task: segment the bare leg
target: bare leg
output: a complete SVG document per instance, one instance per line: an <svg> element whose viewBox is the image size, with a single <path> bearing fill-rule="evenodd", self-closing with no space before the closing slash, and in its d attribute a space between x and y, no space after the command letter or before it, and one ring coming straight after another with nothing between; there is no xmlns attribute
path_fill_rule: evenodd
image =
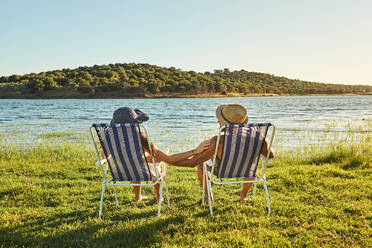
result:
<svg viewBox="0 0 372 248"><path fill-rule="evenodd" d="M135 201L137 202L141 201L141 186L133 186L133 190L135 195ZM133 183L138 184L142 183L139 181L133 181Z"/></svg>
<svg viewBox="0 0 372 248"><path fill-rule="evenodd" d="M198 178L202 187L203 187L203 168L201 168L198 164L197 168L197 172ZM205 184L205 201L208 202L207 195L208 197L208 192L207 187ZM212 196L212 203L213 201L213 194ZM205 179L204 182L206 184L206 181Z"/></svg>
<svg viewBox="0 0 372 248"><path fill-rule="evenodd" d="M244 183L242 186L242 190L240 194L240 201L242 202L246 199L247 195L247 194L249 190L253 184L254 183ZM244 178L244 181L251 180L255 179L253 178Z"/></svg>
<svg viewBox="0 0 372 248"><path fill-rule="evenodd" d="M156 184L155 186L154 184L154 189L156 196L156 200L158 204L159 202L159 196L160 198L159 193L160 184ZM155 182L154 180L153 182Z"/></svg>
<svg viewBox="0 0 372 248"><path fill-rule="evenodd" d="M198 178L202 187L203 187L203 169L199 166L197 166L197 172ZM205 186L205 192L207 195L207 189ZM204 183L206 182L204 179Z"/></svg>

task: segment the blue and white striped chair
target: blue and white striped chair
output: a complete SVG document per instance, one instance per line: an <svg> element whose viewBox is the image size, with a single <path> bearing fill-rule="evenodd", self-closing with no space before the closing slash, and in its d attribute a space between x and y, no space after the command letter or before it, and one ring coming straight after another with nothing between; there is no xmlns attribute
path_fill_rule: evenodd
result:
<svg viewBox="0 0 372 248"><path fill-rule="evenodd" d="M213 216L212 201L212 194L211 183L217 184L248 183L254 183L253 195L255 193L256 187L256 183L263 183L266 195L269 216L271 211L267 186L265 172L269 158L269 152L262 162L262 172L258 177L257 172L262 148L266 138L270 133L269 150L270 151L275 132L275 126L269 122L264 124L239 124L222 126L219 130L216 144L219 144L222 135L224 139L224 146L221 160L219 162L219 168L217 165L217 157L218 145L216 147L211 167L211 172L215 172L215 176L211 173L208 172L207 163L204 163L203 168L204 178L206 178L206 184L203 182L203 196L202 200L204 204L204 198L205 186L207 186L208 198L211 216ZM245 181L243 178L254 178L254 180ZM237 180L230 180L234 178ZM223 179L229 179L224 181Z"/></svg>
<svg viewBox="0 0 372 248"><path fill-rule="evenodd" d="M166 188L167 202L169 208L169 203L168 188L166 178L166 163L157 164L152 156L152 165L147 163L140 137L140 131L142 127L145 132L145 136L148 137L148 133L146 128L135 123L120 124L93 124L90 129L91 135L97 154L98 159L96 165L100 166L103 176L102 188L99 212L99 218L101 218L103 199L106 186L114 186L116 205L118 205L116 186L153 186L160 183L159 195L158 216L160 215L161 205L163 198L163 183L165 180ZM98 145L98 141L102 147L105 158L103 158ZM112 178L108 180L108 168L110 168ZM147 141L149 150L152 155L152 148ZM147 182L142 184L135 184L134 181ZM149 167L153 165L153 170Z"/></svg>

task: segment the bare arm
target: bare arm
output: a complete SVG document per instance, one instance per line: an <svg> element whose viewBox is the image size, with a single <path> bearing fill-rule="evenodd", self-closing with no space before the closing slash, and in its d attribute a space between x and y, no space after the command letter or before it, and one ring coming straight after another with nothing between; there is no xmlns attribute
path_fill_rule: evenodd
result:
<svg viewBox="0 0 372 248"><path fill-rule="evenodd" d="M184 152L171 155L169 155L165 153L159 149L154 148L154 156L156 161L163 161L170 164L173 164L191 157L201 153L202 152L208 147L210 146L210 142L211 141L208 140L201 142L195 149Z"/></svg>
<svg viewBox="0 0 372 248"><path fill-rule="evenodd" d="M172 163L171 164L175 166L184 167L194 167L203 162L207 161L213 157L215 150L217 138L216 136L211 139L210 140L210 144L205 150L189 159L184 159L184 160Z"/></svg>
<svg viewBox="0 0 372 248"><path fill-rule="evenodd" d="M268 151L269 148L267 140L265 138L264 142L261 152L261 154L265 156L266 158ZM270 149L269 159L270 157L270 159L274 157L274 153L273 149Z"/></svg>

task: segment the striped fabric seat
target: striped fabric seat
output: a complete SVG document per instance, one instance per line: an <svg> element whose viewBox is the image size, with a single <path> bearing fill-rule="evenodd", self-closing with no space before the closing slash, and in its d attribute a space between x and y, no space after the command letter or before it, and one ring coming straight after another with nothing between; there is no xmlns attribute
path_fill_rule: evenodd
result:
<svg viewBox="0 0 372 248"><path fill-rule="evenodd" d="M203 164L203 180L205 179L206 183L203 183L203 189L202 204L204 200L205 187L207 187L207 198L209 203L210 213L213 217L212 200L212 184L224 185L239 183L239 184L250 183L254 183L253 196L255 195L256 184L261 182L264 184L269 216L271 211L265 172L269 158L269 152L261 163L262 167L262 172L256 174L262 149L266 142L268 151L270 152L275 133L275 125L268 123L256 123L254 124L235 124L223 126L218 130L217 139L217 144L219 144L222 137L224 146L221 160L217 160L218 147L216 147L211 167L208 168L207 162ZM209 173L210 169L214 173Z"/></svg>
<svg viewBox="0 0 372 248"><path fill-rule="evenodd" d="M170 203L169 198L167 181L166 176L166 164L162 163L156 163L150 147L149 148L149 154L152 158L152 163L148 164L142 144L141 139L141 128L144 132L144 136L148 137L147 128L136 123L122 123L118 124L93 124L90 128L91 137L96 151L97 159L96 166L100 166L103 177L102 186L98 217L101 218L103 206L103 200L106 187L113 187L115 195L116 206L119 206L117 191L117 187L146 186L159 186L158 209L157 215L160 216L161 206L163 199L163 186L165 182L167 202L168 208ZM147 141L145 146L149 146ZM112 178L108 177L110 173Z"/></svg>
<svg viewBox="0 0 372 248"><path fill-rule="evenodd" d="M248 124L246 125L231 125L226 128L224 132L224 147L220 167L217 176L219 178L232 178L255 177L261 152L267 132L270 124Z"/></svg>
<svg viewBox="0 0 372 248"><path fill-rule="evenodd" d="M134 123L129 123L125 124L93 124L108 162L113 179L113 181L151 181L152 177L143 149L140 137L140 128L138 124Z"/></svg>

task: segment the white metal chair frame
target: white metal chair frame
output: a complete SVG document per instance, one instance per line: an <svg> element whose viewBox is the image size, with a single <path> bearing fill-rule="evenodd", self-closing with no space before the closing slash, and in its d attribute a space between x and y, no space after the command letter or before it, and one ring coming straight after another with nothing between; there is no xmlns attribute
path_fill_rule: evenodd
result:
<svg viewBox="0 0 372 248"><path fill-rule="evenodd" d="M213 177L213 173L216 162L217 155L218 149L218 145L220 141L221 134L226 128L231 127L235 128L236 127L243 126L241 124L237 125L226 125L221 127L218 132L216 146L215 151L212 162L210 174L207 169L207 163L203 163L203 185L202 202L204 205L205 190L205 186L207 186L208 198L209 205L210 211L211 216L213 216L212 201L211 196L212 198L212 190L211 185L212 183L220 185L223 184L231 184L254 183L253 194L253 199L255 196L256 188L256 184L263 182L264 186L268 208L268 216L270 216L271 211L268 191L265 172L267 167L267 163L270 161L269 156L275 132L275 126L272 124L269 125L267 132L269 132L270 127L272 127L272 130L268 150L267 156L265 157L264 161L261 160L262 173L261 177L256 174L256 176L254 180L241 181L243 180L229 181L216 181ZM249 124L249 128L253 126L258 126L258 124ZM206 179L206 183L204 183L204 179ZM243 125L247 127L248 125Z"/></svg>
<svg viewBox="0 0 372 248"><path fill-rule="evenodd" d="M114 186L114 189L116 205L119 206L116 187L119 186L154 186L160 183L159 192L159 200L158 207L157 216L160 216L161 206L163 199L163 182L165 182L166 193L167 201L167 205L169 208L170 204L168 185L166 175L167 171L167 167L166 163L161 162L156 164L155 162L151 147L150 142L147 142L148 146L152 159L153 164L155 167L155 174L156 172L155 182L142 184L130 183L118 183L112 179L107 179L108 171L109 166L106 158L102 158L98 147L96 142L101 142L97 138L97 134L94 126L90 127L90 132L93 143L96 150L97 155L97 159L96 166L100 166L103 176L102 188L100 201L99 212L98 218L101 219L103 200L104 193L107 186ZM145 130L145 134L147 138L149 138L147 128L144 126L140 126ZM166 153L170 150L167 150Z"/></svg>

